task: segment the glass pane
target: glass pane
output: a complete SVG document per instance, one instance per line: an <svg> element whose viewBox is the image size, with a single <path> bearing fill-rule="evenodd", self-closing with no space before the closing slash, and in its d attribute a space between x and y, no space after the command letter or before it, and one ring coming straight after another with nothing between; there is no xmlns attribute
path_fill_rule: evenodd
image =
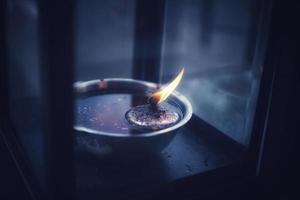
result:
<svg viewBox="0 0 300 200"><path fill-rule="evenodd" d="M75 19L76 47L76 80L90 80L102 78L118 77L127 78L131 77L132 56L133 50L134 24L134 16L135 0L130 0L126 1L112 0L97 1L93 0L89 1L78 0L77 2Z"/></svg>
<svg viewBox="0 0 300 200"><path fill-rule="evenodd" d="M245 0L247 1L233 0L226 1L216 0L193 0L187 1L172 0L167 1L166 12L166 21L163 48L163 70L162 81L167 82L184 66L186 74L178 90L185 94L191 100L193 107L193 113L235 140L244 145L248 144L252 126L252 121L261 73L261 62L254 59L263 53L264 49L255 49L256 45L258 17L258 12L257 1Z"/></svg>
<svg viewBox="0 0 300 200"><path fill-rule="evenodd" d="M32 0L26 0L20 1L16 0L8 1L7 16L7 34L9 81L10 97L10 108L12 120L17 136L24 152L28 159L31 168L40 183L44 184L44 151L43 142L42 119L42 114L41 107L42 103L41 98L41 84L38 47L38 11L36 1Z"/></svg>
<svg viewBox="0 0 300 200"><path fill-rule="evenodd" d="M231 0L227 1L211 0L121 1L117 0L91 1L77 0L76 5L75 20L76 50L76 83L74 84L76 96L74 113L75 117L75 155L77 194L79 199L106 197L122 198L126 195L136 194L137 190L153 189L155 185L162 185L191 176L229 165L243 157L250 137L253 117L261 74L261 68L264 48L258 41L265 41L265 38L258 40L261 35L265 36L267 32L259 30L260 2L248 0ZM190 123L183 125L178 131L146 137L137 137L133 134L146 135L150 130L132 131L128 115L129 110L136 106L149 105L148 97L161 86L154 83L140 93L142 86L136 87L132 74L137 71L146 79L154 76L156 67L161 73L161 84L166 83L173 79L183 66L186 70L178 89L191 102L194 115ZM149 149L154 150L163 138L171 135L170 139L153 154L131 160L131 155L144 155ZM180 110L183 106L178 102L172 105ZM111 82L106 78L128 78L121 81L115 79ZM160 61L160 66L151 66L151 64ZM141 147L143 150L131 151L135 147ZM185 116L187 112L183 112L178 118ZM134 95L128 93L135 88ZM123 88L122 93L116 89ZM113 191L124 191L117 194ZM200 125L194 128L194 124ZM92 81L96 79L107 79ZM138 94L143 96L133 96Z"/></svg>

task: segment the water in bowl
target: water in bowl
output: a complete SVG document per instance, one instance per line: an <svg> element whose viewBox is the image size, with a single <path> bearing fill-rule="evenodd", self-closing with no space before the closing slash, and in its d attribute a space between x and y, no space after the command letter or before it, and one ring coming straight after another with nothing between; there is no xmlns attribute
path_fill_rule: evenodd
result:
<svg viewBox="0 0 300 200"><path fill-rule="evenodd" d="M92 130L103 132L112 133L135 134L149 132L152 130L150 129L146 130L133 126L126 120L125 116L128 111L132 108L136 106L143 105L147 104L148 96L129 94L103 94L99 95L77 99L75 104L76 120L76 127L83 127ZM181 119L182 113L170 99L163 103L170 109L178 114Z"/></svg>

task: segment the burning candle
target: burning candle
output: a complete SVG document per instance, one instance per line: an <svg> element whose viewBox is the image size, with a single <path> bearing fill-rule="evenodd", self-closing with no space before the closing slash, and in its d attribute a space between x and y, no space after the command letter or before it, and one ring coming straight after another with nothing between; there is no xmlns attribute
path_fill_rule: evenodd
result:
<svg viewBox="0 0 300 200"><path fill-rule="evenodd" d="M99 155L107 154L126 155L135 155L136 152L152 153L161 151L171 140L179 129L188 122L192 115L192 108L190 102L185 97L174 90L178 85L183 76L184 70L181 70L174 80L157 90L157 84L148 82L130 79L113 79L94 80L83 82L77 82L74 86L76 97L76 123L74 127L76 131L76 139L79 149L85 150L91 153Z"/></svg>
<svg viewBox="0 0 300 200"><path fill-rule="evenodd" d="M154 104L158 104L166 100L170 95L176 88L180 82L184 73L184 68L183 68L173 81L172 80L169 84L158 91L151 95L150 100L149 98L150 103Z"/></svg>
<svg viewBox="0 0 300 200"><path fill-rule="evenodd" d="M149 98L148 104L141 105L131 108L126 114L126 118L131 125L138 128L153 130L158 130L169 127L177 123L182 117L181 112L174 106L165 102L170 95L176 88L180 82L184 73L184 69L182 69L178 75L168 84L152 94Z"/></svg>

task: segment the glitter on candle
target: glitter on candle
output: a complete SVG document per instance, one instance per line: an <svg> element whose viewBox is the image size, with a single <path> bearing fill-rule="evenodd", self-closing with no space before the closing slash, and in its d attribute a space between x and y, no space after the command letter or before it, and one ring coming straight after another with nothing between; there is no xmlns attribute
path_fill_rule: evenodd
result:
<svg viewBox="0 0 300 200"><path fill-rule="evenodd" d="M181 118L181 116L175 110L171 105L165 104L154 106L150 104L147 104L143 105L137 106L129 110L126 114L126 118L130 124L139 128L153 130L158 130L169 127L173 125L178 122Z"/></svg>

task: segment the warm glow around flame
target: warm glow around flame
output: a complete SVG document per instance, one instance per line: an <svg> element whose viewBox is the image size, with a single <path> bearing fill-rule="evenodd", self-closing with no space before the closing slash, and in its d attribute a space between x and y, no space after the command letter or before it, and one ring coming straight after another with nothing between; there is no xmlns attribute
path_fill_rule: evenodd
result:
<svg viewBox="0 0 300 200"><path fill-rule="evenodd" d="M169 95L173 92L178 85L181 80L184 73L184 67L176 77L174 80L173 80L167 85L158 91L151 95L150 100L151 103L153 103L157 104L162 102L167 99Z"/></svg>

